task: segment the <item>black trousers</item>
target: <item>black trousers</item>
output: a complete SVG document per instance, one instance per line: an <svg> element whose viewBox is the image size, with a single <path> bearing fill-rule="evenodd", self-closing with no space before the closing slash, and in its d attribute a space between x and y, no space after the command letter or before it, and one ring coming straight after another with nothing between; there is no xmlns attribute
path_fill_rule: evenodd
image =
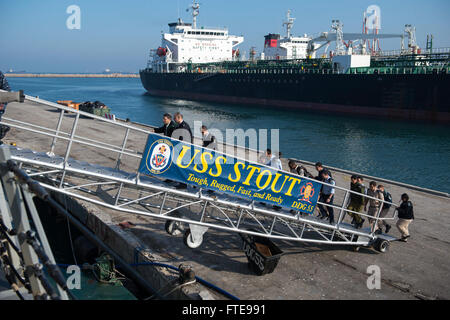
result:
<svg viewBox="0 0 450 320"><path fill-rule="evenodd" d="M318 206L322 217L328 217L330 220L330 222L334 222L334 211L333 207L326 206L319 204ZM326 202L326 201L330 195L326 195L322 194L321 195L319 199L319 202L325 203L331 205L333 205L334 198L334 194L331 198L329 203Z"/></svg>

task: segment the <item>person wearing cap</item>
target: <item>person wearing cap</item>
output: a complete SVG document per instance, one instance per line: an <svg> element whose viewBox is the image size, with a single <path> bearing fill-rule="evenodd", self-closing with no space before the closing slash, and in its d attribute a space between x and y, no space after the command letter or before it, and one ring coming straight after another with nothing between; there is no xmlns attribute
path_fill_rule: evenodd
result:
<svg viewBox="0 0 450 320"><path fill-rule="evenodd" d="M409 225L414 219L413 205L409 199L408 194L404 193L401 197L401 201L402 201L400 205L397 209L398 215L398 220L396 225L402 236L400 241L407 242L407 240L410 236L409 231Z"/></svg>

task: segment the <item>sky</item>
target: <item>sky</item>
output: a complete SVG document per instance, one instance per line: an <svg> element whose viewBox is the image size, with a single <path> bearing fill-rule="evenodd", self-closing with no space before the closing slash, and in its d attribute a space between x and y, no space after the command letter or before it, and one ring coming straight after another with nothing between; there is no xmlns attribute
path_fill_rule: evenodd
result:
<svg viewBox="0 0 450 320"><path fill-rule="evenodd" d="M135 72L146 66L149 50L160 45L162 31L168 32L168 22L175 22L179 16L185 21L191 22L191 14L185 11L192 1L186 0L168 0L164 1L146 0L40 0L0 0L0 21L2 31L0 35L0 70L10 70L33 72L101 72L109 67L112 71ZM434 47L450 47L450 0L323 0L319 1L291 0L268 1L264 0L201 0L200 14L198 18L198 25L212 27L228 27L231 34L244 36L245 42L240 46L241 52L247 52L254 45L259 53L263 49L264 35L268 33L285 33L282 23L285 18L286 12L289 8L296 20L292 31L294 35L313 34L330 30L331 20L338 19L344 23L344 32L361 32L363 13L369 5L378 5L381 10L381 33L402 33L406 23L416 26L416 35L419 46L425 48L427 34L434 34ZM80 30L67 28L66 21L71 15L65 12L70 5L79 5L81 16ZM400 39L383 40L381 45L383 50L400 49Z"/></svg>

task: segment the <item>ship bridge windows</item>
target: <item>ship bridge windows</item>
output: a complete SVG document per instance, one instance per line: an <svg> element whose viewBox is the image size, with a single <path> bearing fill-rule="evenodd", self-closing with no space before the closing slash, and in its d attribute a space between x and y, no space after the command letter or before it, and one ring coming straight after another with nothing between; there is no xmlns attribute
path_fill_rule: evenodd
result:
<svg viewBox="0 0 450 320"><path fill-rule="evenodd" d="M203 31L187 31L186 33L190 35L195 35L212 36L225 36L225 33L221 32Z"/></svg>

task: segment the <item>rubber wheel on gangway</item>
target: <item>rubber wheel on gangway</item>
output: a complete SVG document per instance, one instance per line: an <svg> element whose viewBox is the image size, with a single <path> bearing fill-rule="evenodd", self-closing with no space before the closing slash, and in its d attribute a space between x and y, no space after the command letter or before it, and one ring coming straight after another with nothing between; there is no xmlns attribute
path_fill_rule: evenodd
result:
<svg viewBox="0 0 450 320"><path fill-rule="evenodd" d="M203 239L203 236L199 237L200 238L196 240L198 241L194 241L192 238L191 230L189 229L187 229L184 234L183 239L185 245L192 249L198 248L202 243Z"/></svg>
<svg viewBox="0 0 450 320"><path fill-rule="evenodd" d="M183 230L182 223L182 222L170 220L167 220L165 224L165 228L166 232L170 235L176 236L181 234Z"/></svg>
<svg viewBox="0 0 450 320"><path fill-rule="evenodd" d="M354 245L353 244L352 249L355 252L359 252L359 251L361 247L360 246L356 246ZM358 241L358 237L357 235L353 237L352 242L356 242Z"/></svg>
<svg viewBox="0 0 450 320"><path fill-rule="evenodd" d="M390 245L389 241L383 239L377 238L379 239L376 239L373 247L378 251L382 253L384 253L388 251Z"/></svg>

